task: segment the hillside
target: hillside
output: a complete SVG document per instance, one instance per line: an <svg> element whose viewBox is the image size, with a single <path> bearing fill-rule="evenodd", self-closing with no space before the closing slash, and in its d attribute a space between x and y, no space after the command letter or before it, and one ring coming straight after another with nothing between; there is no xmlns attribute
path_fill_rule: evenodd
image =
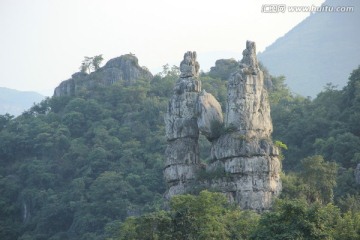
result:
<svg viewBox="0 0 360 240"><path fill-rule="evenodd" d="M174 66L149 80L137 79L131 85L124 81L116 81L113 85L98 84L89 89L83 89L73 95L54 96L46 99L15 118L0 114L0 239L42 239L96 240L109 239L180 239L188 233L195 239L210 239L209 234L222 235L217 239L269 239L265 236L276 236L281 239L297 234L302 239L358 239L360 231L360 184L356 182L354 174L360 175L356 168L360 162L360 68L353 71L346 87L341 90L335 90L330 86L314 100L292 95L286 86L283 78L273 78L269 97L274 128L273 140L283 148L283 192L280 196L281 200L273 210L260 216L252 212L246 212L227 205L219 196L204 192L194 185L194 193L202 193L197 197L184 195L176 198L165 208L163 199L166 187L163 175L166 145L164 117L175 82L179 77L179 69ZM201 74L202 87L215 96L225 110L227 82L219 78L229 74L223 69L231 69L232 61L223 61L210 73ZM199 137L200 160L204 165L209 164L210 145L207 139ZM215 172L215 177L227 177L221 172ZM100 73L95 71L93 77Z"/></svg>
<svg viewBox="0 0 360 240"><path fill-rule="evenodd" d="M283 75L287 78L287 83L292 91L301 95L315 97L323 88L327 83L331 82L341 88L345 85L350 72L360 64L360 33L358 30L358 24L360 21L360 2L356 0L337 1L329 0L323 4L330 6L354 6L355 10L351 13L338 13L320 12L312 14L282 37L278 39L263 52L258 54L260 61L267 67L271 74L276 75Z"/></svg>
<svg viewBox="0 0 360 240"><path fill-rule="evenodd" d="M11 115L15 115L15 116L19 115L23 112L31 107L34 103L38 103L45 98L44 96L40 94L35 92L21 91L16 90L2 87L0 87L0 114L4 114L8 113Z"/></svg>

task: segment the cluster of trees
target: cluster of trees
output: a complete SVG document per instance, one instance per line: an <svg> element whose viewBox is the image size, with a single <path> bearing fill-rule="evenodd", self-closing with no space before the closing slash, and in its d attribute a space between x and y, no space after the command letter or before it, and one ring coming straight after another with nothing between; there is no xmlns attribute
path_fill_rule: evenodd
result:
<svg viewBox="0 0 360 240"><path fill-rule="evenodd" d="M139 79L134 85L127 85L120 81L110 87L98 86L90 91L85 89L73 97L51 97L34 106L17 118L7 115L0 115L0 239L104 239L109 230L117 227L126 217L154 211L162 207L165 188L163 177L163 165L166 143L163 119L174 84L179 72L177 67L166 67L162 73L155 76L151 82ZM224 82L209 78L207 85L215 90L218 85L225 86Z"/></svg>
<svg viewBox="0 0 360 240"><path fill-rule="evenodd" d="M302 170L300 165L302 159L315 155L321 155L326 161L336 163L340 169L337 178L337 185L334 190L335 197L335 201L340 198L348 194L350 195L359 194L359 185L355 184L354 170L360 162L360 131L359 127L360 119L360 67L351 72L348 83L343 89L339 90L331 84L327 84L322 92L313 100L292 94L286 86L283 77L272 78L273 89L270 95L274 128L273 139L279 139L288 145L288 150L284 152L285 159L283 163L283 167L286 172L299 172Z"/></svg>
<svg viewBox="0 0 360 240"><path fill-rule="evenodd" d="M127 218L118 231L118 236L110 238L110 240L121 239L127 240L144 239L201 239L205 240L210 239L248 239L259 221L259 215L251 211L241 211L240 209L230 205L222 194L205 191L200 192L198 196L190 195L181 195L173 197L169 203L170 207L170 211L160 211L139 217L131 217Z"/></svg>
<svg viewBox="0 0 360 240"><path fill-rule="evenodd" d="M260 216L256 213L240 210L226 203L221 195L204 191L197 196L186 195L176 197L168 204L169 211L162 211L164 205L162 195L165 190L162 172L166 143L163 118L173 86L179 74L178 68L165 66L163 72L155 76L150 82L140 80L129 86L119 81L110 87L98 86L90 91L85 89L73 97L51 97L34 106L17 118L7 115L0 115L0 239L136 239L266 239L272 235L276 239L353 239L359 236L360 190L354 179L354 168L360 161L360 67L353 72L346 87L340 91L329 85L313 100L292 94L286 86L283 77L272 78L272 85L269 84L274 128L274 139L284 142L289 148L283 152L285 159L283 163L285 171L283 178L284 191L273 210ZM232 69L233 65L227 67L225 61L218 70L201 74L203 88L212 93L220 102L225 110L226 92L226 69ZM210 145L205 138L201 138L201 159L206 161ZM343 236L340 229L347 229Z"/></svg>
<svg viewBox="0 0 360 240"><path fill-rule="evenodd" d="M164 149L166 142L164 138L163 113L166 109L168 98L158 89L151 86L149 82L139 81L136 85L126 86L120 83L109 88L99 87L91 92L84 91L74 98L66 97L55 97L47 99L15 119L8 115L0 116L0 239L65 239L104 239L104 228L131 215L136 215L159 208L165 188L162 174Z"/></svg>
<svg viewBox="0 0 360 240"><path fill-rule="evenodd" d="M89 57L85 56L83 61L82 62L80 67L80 71L83 73L90 73L92 69L93 70L95 71L101 68L100 67L100 66L103 60L103 58L102 53L101 55L97 55L93 57Z"/></svg>
<svg viewBox="0 0 360 240"><path fill-rule="evenodd" d="M251 239L255 240L276 239L280 240L289 239L297 239L322 240L326 239L351 240L360 238L360 212L349 211L342 214L340 208L330 203L323 205L317 202L310 204L303 199L280 199L275 202L273 210L261 215L252 211L242 210L229 204L223 195L202 190L198 196L188 195L175 196L170 202L170 210L147 214L140 217L129 217L113 235L109 240L123 240L186 239L193 239L206 240L211 239L238 240Z"/></svg>
<svg viewBox="0 0 360 240"><path fill-rule="evenodd" d="M279 198L275 202L272 210L261 215L250 210L241 210L236 206L228 203L225 196L219 193L204 191L200 192L198 196L190 195L182 195L173 197L169 204L170 211L158 211L138 217L130 217L114 232L109 240L142 239L197 239L201 240L214 239L251 239L255 240L268 239L310 239L314 240L333 239L340 240L349 239L360 239L360 200L359 196L348 197L337 205L334 204L333 190L336 184L337 170L337 164L325 161L322 156L314 156L303 159L300 163L301 172L283 175L284 190Z"/></svg>

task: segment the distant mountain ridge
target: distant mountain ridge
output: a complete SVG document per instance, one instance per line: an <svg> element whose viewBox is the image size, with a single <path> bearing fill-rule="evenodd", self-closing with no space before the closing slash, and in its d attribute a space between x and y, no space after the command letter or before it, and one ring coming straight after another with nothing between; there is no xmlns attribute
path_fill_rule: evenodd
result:
<svg viewBox="0 0 360 240"><path fill-rule="evenodd" d="M38 93L29 91L20 91L3 87L0 87L0 114L3 115L7 113L8 113L15 116L19 115L26 110L30 108L33 104L34 103L38 103L46 97Z"/></svg>
<svg viewBox="0 0 360 240"><path fill-rule="evenodd" d="M360 64L360 33L358 25L360 22L360 1L356 0L346 0L340 1L328 0L322 5L333 6L353 6L355 11L346 13L324 12L313 13L307 18L282 37L278 39L263 52L258 54L258 58L268 69L272 75L284 75L287 79L287 83L291 90L301 95L315 97L323 88L326 84L330 82L341 87L346 86L346 80L353 69L357 68Z"/></svg>

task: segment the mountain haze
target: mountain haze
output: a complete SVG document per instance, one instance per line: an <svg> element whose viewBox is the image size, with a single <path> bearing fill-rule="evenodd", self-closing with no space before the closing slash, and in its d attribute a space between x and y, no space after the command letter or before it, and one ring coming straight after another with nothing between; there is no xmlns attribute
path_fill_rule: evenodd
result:
<svg viewBox="0 0 360 240"><path fill-rule="evenodd" d="M316 12L312 14L282 37L278 39L263 52L258 54L258 58L269 70L272 75L284 75L291 90L304 96L309 96L313 97L321 91L326 84L330 82L341 87L345 86L350 72L360 64L360 36L357 23L360 23L360 2L355 0L333 1L328 0L322 5L333 6L354 6L354 12L344 13Z"/></svg>
<svg viewBox="0 0 360 240"><path fill-rule="evenodd" d="M35 92L25 91L20 91L12 89L1 87L0 88L0 114L4 114L8 113L15 116L19 115L24 111L30 108L34 103L38 103L45 98L44 96L40 94Z"/></svg>

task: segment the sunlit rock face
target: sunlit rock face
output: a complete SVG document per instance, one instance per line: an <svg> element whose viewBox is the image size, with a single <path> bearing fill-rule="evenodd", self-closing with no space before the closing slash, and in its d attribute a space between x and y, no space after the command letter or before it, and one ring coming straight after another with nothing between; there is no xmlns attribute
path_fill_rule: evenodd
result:
<svg viewBox="0 0 360 240"><path fill-rule="evenodd" d="M231 201L238 203L242 209L253 209L258 211L262 211L270 208L274 197L278 196L281 190L280 171L281 173L281 164L278 157L280 151L273 144L271 139L272 127L272 123L270 115L270 109L267 92L264 86L264 79L262 71L259 68L256 56L256 50L255 43L248 41L237 71L231 75L228 81L228 94L225 118L225 129L229 129L217 139L213 143L211 152L212 162L208 169L214 169L213 165L222 167L227 177L213 182L212 187L216 188L225 193Z"/></svg>
<svg viewBox="0 0 360 240"><path fill-rule="evenodd" d="M169 198L175 195L185 193L187 188L195 181L196 173L200 169L198 140L199 134L199 129L197 123L197 114L196 109L199 93L201 90L201 83L198 77L199 65L196 60L196 52L186 52L183 60L180 64L180 68L181 74L175 85L173 95L169 103L167 113L165 116L165 126L168 145L165 153L166 157L164 172L165 179L169 187L165 198Z"/></svg>
<svg viewBox="0 0 360 240"><path fill-rule="evenodd" d="M164 174L169 187L165 197L170 198L175 195L190 192L195 187L207 188L221 192L228 197L229 201L237 203L242 209L252 209L260 212L270 208L275 197L279 195L282 187L280 178L281 166L278 149L271 140L272 124L267 92L264 86L264 76L258 65L255 43L248 41L237 71L232 74L228 81L228 95L224 120L221 107L215 97L205 91L201 91L201 83L198 77L199 65L196 60L196 52L186 52L180 66L181 74L175 86L173 96L169 103L168 111L165 117L167 144ZM205 167L200 162L199 158L198 141L199 133L204 134L212 143L211 154L211 164ZM216 178L203 180L199 178L199 171L206 171L210 177L212 172L217 172ZM223 176L219 177L218 172L223 173Z"/></svg>
<svg viewBox="0 0 360 240"><path fill-rule="evenodd" d="M270 115L270 109L267 92L264 86L264 78L263 73L259 68L256 56L255 42L247 41L246 48L243 52L243 58L240 63L239 70L231 75L228 81L228 94L225 123L226 127L234 127L239 133L251 138L253 137L260 138L269 138L272 131L272 123Z"/></svg>
<svg viewBox="0 0 360 240"><path fill-rule="evenodd" d="M110 60L102 67L96 71L89 74L87 73L80 72L73 74L71 79L61 82L59 86L55 88L54 92L54 96L74 96L79 92L83 90L90 90L98 86L108 86L120 81L127 85L133 84L138 80L146 80L150 81L153 77L151 73L146 69L139 66L138 61L135 55L127 54Z"/></svg>

